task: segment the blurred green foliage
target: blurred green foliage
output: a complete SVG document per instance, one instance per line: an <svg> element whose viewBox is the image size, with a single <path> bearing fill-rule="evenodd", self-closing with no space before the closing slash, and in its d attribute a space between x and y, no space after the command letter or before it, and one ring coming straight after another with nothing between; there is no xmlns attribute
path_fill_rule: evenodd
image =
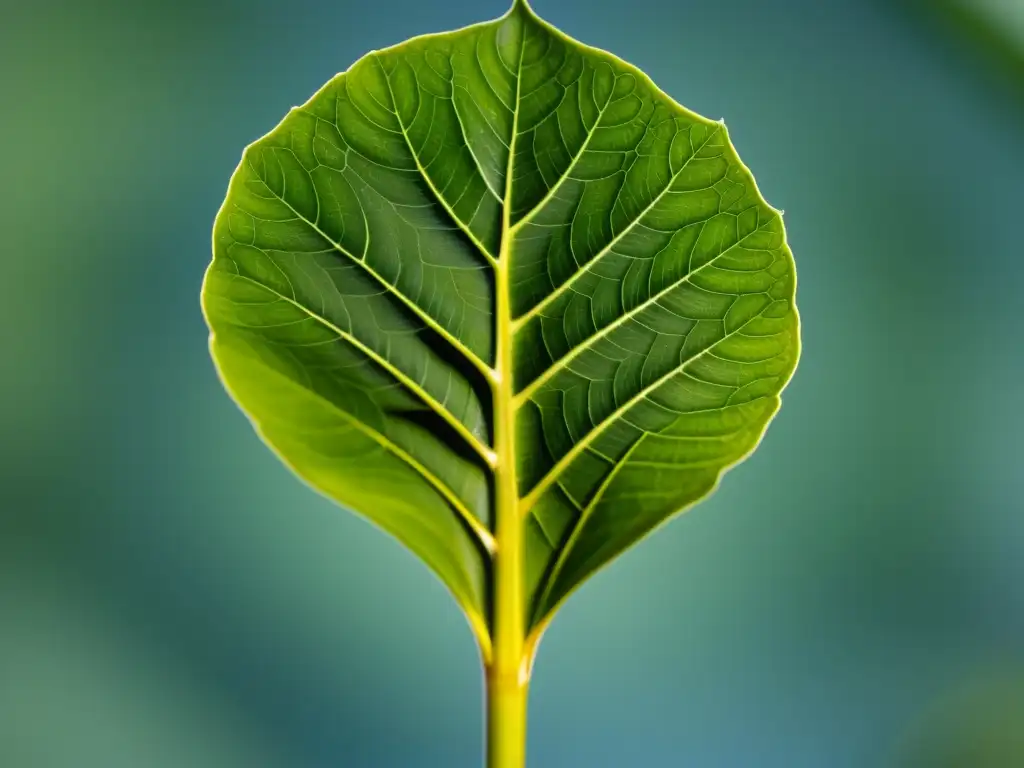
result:
<svg viewBox="0 0 1024 768"><path fill-rule="evenodd" d="M922 17L931 14L938 17L947 34L967 40L989 64L1001 70L1016 82L1024 81L1024 3L1020 0L910 0ZM1024 100L1024 90L1019 94Z"/></svg>
<svg viewBox="0 0 1024 768"><path fill-rule="evenodd" d="M1024 668L1009 666L978 675L953 693L943 698L924 718L908 741L900 764L901 768L1017 768L1024 765Z"/></svg>

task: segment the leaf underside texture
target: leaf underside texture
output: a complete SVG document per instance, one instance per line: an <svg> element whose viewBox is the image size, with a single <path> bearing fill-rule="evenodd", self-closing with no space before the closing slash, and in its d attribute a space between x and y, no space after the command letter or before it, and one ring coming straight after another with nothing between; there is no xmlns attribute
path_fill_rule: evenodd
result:
<svg viewBox="0 0 1024 768"><path fill-rule="evenodd" d="M211 349L223 381L268 444L307 483L390 532L426 562L451 590L482 638L489 632L497 518L514 514L522 530L525 628L537 629L585 578L665 520L712 492L722 472L753 451L776 411L800 353L794 265L779 212L765 202L722 125L677 105L638 70L615 57L567 38L519 1L504 17L453 32L423 36L361 58L246 150L215 223L213 260L204 283L203 306L211 331ZM497 504L496 476L514 477L514 504ZM511 437L496 446L503 425Z"/></svg>

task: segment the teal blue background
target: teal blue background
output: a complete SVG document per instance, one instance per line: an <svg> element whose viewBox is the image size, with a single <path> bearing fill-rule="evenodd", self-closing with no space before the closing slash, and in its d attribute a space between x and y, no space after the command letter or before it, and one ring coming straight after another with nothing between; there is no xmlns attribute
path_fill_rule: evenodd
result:
<svg viewBox="0 0 1024 768"><path fill-rule="evenodd" d="M1004 739L1024 723L1024 83L989 67L945 25L896 3L846 0L535 2L536 11L565 31L639 65L667 92L702 115L723 118L768 201L783 210L797 263L805 352L760 452L728 476L718 493L601 572L569 602L544 639L531 688L530 768L649 766L836 768L890 766L927 744L929 766L951 766L952 742ZM305 488L277 463L221 389L208 357L198 297L214 217L242 149L367 50L499 15L503 2L188 0L161 4L28 2L4 11L0 40L0 269L0 765L4 768L351 768L480 766L482 677L469 628L440 583L394 541ZM991 766L1020 766L1004 753Z"/></svg>

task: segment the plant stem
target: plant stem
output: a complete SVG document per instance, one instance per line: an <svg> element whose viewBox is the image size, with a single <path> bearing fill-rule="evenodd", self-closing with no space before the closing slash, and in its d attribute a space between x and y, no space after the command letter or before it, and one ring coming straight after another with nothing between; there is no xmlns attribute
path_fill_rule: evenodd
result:
<svg viewBox="0 0 1024 768"><path fill-rule="evenodd" d="M525 762L528 681L520 679L518 669L513 676L501 675L493 664L487 671L486 689L487 703L487 768L524 768Z"/></svg>

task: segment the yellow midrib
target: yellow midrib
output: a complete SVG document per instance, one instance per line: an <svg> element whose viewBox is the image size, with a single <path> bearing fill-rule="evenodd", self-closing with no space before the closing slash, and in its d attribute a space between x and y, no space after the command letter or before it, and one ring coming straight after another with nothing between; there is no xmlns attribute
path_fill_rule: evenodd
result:
<svg viewBox="0 0 1024 768"><path fill-rule="evenodd" d="M515 414L513 408L513 343L509 267L511 251L511 207L515 145L518 123L522 61L526 30L524 24L516 76L516 91L506 173L500 249L495 271L496 317L496 379L493 384L495 447L497 455L495 492L496 547L494 568L493 641L493 668L503 678L519 678L522 667L525 627L523 526L519 509L515 436Z"/></svg>

